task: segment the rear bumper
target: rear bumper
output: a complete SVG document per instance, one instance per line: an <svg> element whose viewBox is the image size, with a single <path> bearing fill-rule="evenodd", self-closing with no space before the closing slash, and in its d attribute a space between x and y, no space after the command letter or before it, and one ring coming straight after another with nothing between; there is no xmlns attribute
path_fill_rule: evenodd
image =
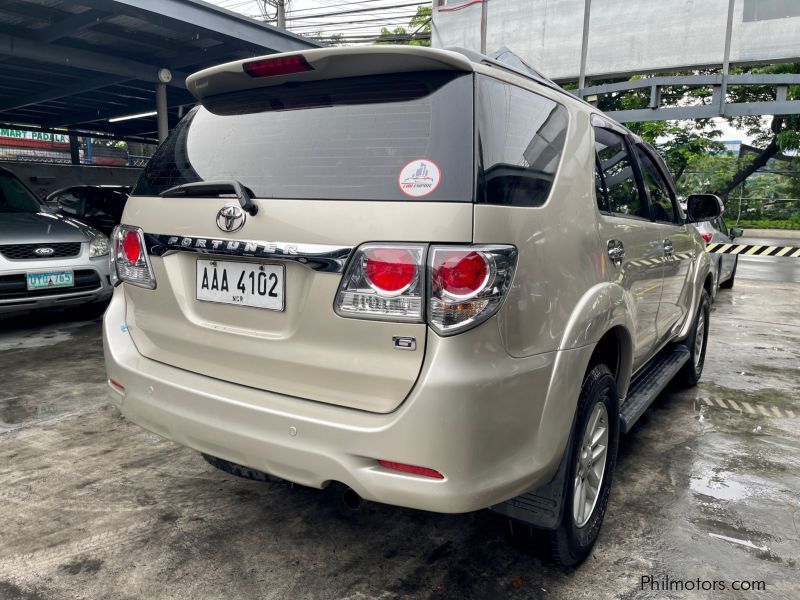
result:
<svg viewBox="0 0 800 600"><path fill-rule="evenodd" d="M104 319L104 347L108 377L124 385L124 394L109 386L110 397L128 419L155 433L196 450L272 474L303 485L320 488L335 480L346 484L367 500L440 512L467 512L501 502L548 480L556 470L568 436L578 392L569 377L557 377L554 373L567 373L589 355L582 349L515 359L506 354L494 321L465 334L445 339L430 334L423 371L412 393L394 413L376 414L284 396L226 382L159 363L139 355L124 322L124 293L118 288ZM435 469L445 476L440 480L380 468L378 458Z"/></svg>

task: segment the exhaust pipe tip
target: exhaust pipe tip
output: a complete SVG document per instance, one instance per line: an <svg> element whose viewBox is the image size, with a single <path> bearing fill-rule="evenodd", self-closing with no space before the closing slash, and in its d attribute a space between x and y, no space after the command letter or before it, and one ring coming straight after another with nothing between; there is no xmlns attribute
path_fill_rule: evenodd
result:
<svg viewBox="0 0 800 600"><path fill-rule="evenodd" d="M358 512L364 504L364 501L359 494L349 487L345 487L341 495L341 501L344 508L348 511L352 513Z"/></svg>

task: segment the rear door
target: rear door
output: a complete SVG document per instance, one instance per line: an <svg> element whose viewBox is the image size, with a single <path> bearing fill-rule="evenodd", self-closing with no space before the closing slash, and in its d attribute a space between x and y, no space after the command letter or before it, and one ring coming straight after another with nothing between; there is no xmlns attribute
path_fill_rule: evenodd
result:
<svg viewBox="0 0 800 600"><path fill-rule="evenodd" d="M660 245L663 268L663 286L657 321L658 341L663 342L669 338L673 327L678 323L682 323L692 299L692 289L688 282L691 270L693 251L693 238L688 226L682 222L674 192L668 182L666 168L660 164L654 150L642 144L636 144L636 153L643 183L648 197L657 238L656 243Z"/></svg>
<svg viewBox="0 0 800 600"><path fill-rule="evenodd" d="M142 227L148 236L157 286L153 291L126 285L128 326L138 350L148 358L227 381L300 398L377 412L389 412L400 404L414 385L423 361L427 325L344 318L334 313L334 302L342 276L340 267L353 249L366 242L470 242L472 229L473 165L473 74L431 71L289 83L207 98L184 118L150 161L127 204L122 222ZM160 193L173 186L210 181L237 182L251 191L258 213L240 220L227 218L223 208L239 202L227 193L217 197L160 197ZM230 303L241 288L255 294L263 281L265 295L252 306ZM395 337L414 338L417 349L395 346ZM305 259L305 255L327 257L332 260Z"/></svg>
<svg viewBox="0 0 800 600"><path fill-rule="evenodd" d="M663 249L659 247L650 219L646 195L642 194L637 183L635 160L625 136L605 128L595 126L595 147L597 155L596 192L600 212L599 229L602 241L607 245L609 258L613 262L612 255L616 252L621 256L619 264L614 266L618 283L626 289L630 303L634 308L635 331L634 370L643 364L651 355L655 348L657 339L657 320L662 284L661 260L663 255Z"/></svg>

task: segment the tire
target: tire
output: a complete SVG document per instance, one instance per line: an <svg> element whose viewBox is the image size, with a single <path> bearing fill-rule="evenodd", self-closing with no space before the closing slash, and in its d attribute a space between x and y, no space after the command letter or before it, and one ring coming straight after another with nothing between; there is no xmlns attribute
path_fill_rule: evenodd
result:
<svg viewBox="0 0 800 600"><path fill-rule="evenodd" d="M615 379L606 365L600 364L592 368L584 379L579 398L571 447L569 472L565 486L562 521L556 530L545 532L549 540L551 558L559 565L566 568L576 566L588 556L598 537L607 507L617 457L619 438L618 397ZM595 450L605 441L604 465L599 474L599 484L593 500L589 497L582 510L578 494L588 486L590 497L592 474L598 479L597 466L587 462L587 444ZM591 446L591 440L587 437L594 423L600 427L605 420L606 438L601 437L595 446ZM591 507L586 506L591 500Z"/></svg>
<svg viewBox="0 0 800 600"><path fill-rule="evenodd" d="M703 290L701 295L699 308L693 324L690 336L683 342L690 351L690 358L684 365L678 375L681 383L686 387L693 387L697 384L702 374L708 338L710 311L709 307L710 303L707 292ZM703 336L698 341L699 335Z"/></svg>
<svg viewBox="0 0 800 600"><path fill-rule="evenodd" d="M735 278L738 265L738 255L735 259L734 265L729 278L718 286L723 289L732 289L734 285Z"/></svg>

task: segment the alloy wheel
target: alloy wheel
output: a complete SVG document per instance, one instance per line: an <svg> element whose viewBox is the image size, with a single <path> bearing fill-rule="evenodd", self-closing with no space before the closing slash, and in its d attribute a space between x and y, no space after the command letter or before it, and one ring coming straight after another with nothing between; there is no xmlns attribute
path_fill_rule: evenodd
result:
<svg viewBox="0 0 800 600"><path fill-rule="evenodd" d="M581 443L576 460L573 496L573 521L576 527L582 527L589 521L599 498L606 465L606 459L609 436L609 424L608 413L604 401L600 400L595 403L583 432Z"/></svg>

